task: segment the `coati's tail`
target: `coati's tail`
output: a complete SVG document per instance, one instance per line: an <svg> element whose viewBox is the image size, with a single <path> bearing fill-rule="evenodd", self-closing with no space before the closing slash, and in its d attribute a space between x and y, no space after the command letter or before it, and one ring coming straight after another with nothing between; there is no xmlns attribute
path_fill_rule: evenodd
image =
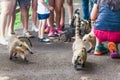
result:
<svg viewBox="0 0 120 80"><path fill-rule="evenodd" d="M19 39L23 42L25 42L30 46L32 47L32 44L29 38L28 37L20 36L17 38Z"/></svg>
<svg viewBox="0 0 120 80"><path fill-rule="evenodd" d="M75 13L76 22L76 26L75 30L76 28L75 33L75 39L79 38L79 34L80 24L81 23L80 20L80 15L78 14L81 14L77 12L78 13Z"/></svg>

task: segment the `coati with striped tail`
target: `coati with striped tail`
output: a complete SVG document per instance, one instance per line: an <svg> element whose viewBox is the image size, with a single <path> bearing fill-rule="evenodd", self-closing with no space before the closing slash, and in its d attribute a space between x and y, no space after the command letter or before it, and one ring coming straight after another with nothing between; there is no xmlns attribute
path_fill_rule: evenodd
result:
<svg viewBox="0 0 120 80"><path fill-rule="evenodd" d="M16 57L17 54L19 54L19 55L25 62L28 62L28 60L26 59L27 51L28 53L33 54L32 50L31 49L30 46L32 46L32 45L29 39L25 37L22 37L22 36L16 36L16 35L12 35L12 36L11 35L9 41L8 41L9 58L11 60L13 59L13 57ZM30 43L28 44L28 42ZM30 45L29 45L30 44Z"/></svg>
<svg viewBox="0 0 120 80"><path fill-rule="evenodd" d="M82 43L82 39L81 39L79 34L80 22L80 15L78 14L81 14L77 11L75 12L76 22L75 35L75 42L74 40L72 48L73 52L72 63L73 64L75 69L78 70L84 67L86 62L87 57L87 53L86 48L83 42Z"/></svg>

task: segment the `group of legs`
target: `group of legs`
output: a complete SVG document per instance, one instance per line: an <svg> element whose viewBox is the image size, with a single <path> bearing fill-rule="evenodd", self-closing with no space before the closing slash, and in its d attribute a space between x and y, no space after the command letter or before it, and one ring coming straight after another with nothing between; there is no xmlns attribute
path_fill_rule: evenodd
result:
<svg viewBox="0 0 120 80"><path fill-rule="evenodd" d="M14 27L15 16L15 12L16 0L4 0L0 2L1 10L1 14L0 18L1 16L0 21L0 44L6 45L8 43L7 40L6 36L10 36L10 35L15 33L13 27L14 29L13 25Z"/></svg>
<svg viewBox="0 0 120 80"><path fill-rule="evenodd" d="M15 16L16 2L18 1L20 7L21 17L22 22L23 26L23 32L24 36L31 37L33 36L29 33L31 32L28 32L28 24L29 14L28 16L29 12L30 4L30 0L3 0L5 1L1 1L0 4L2 8L1 9L1 19L0 23L1 21L0 28L0 44L6 45L8 43L6 39L6 37L10 36L11 34L15 34L14 29ZM61 8L63 8L63 2L64 4L63 0L50 0L49 2L49 6L50 5L54 8L56 16L55 15L56 27L57 27L56 30L58 34L62 34L60 33L62 32L60 23L64 24L64 20L63 20L65 16L64 17L63 15L61 19L61 10L62 10L62 14L64 14L64 10ZM38 30L37 26L36 28L37 24L37 0L32 0L32 30L37 32ZM54 24L54 12L51 12L50 17L48 20L48 23L46 23L50 26L50 30L48 36L50 36L54 34L54 28L53 30ZM70 14L69 18L72 19L72 13L73 9L72 0L67 0L68 5L68 7L69 5L68 10Z"/></svg>
<svg viewBox="0 0 120 80"><path fill-rule="evenodd" d="M90 14L93 6L94 0L82 0L82 6L83 18L85 20L89 20L90 18Z"/></svg>
<svg viewBox="0 0 120 80"><path fill-rule="evenodd" d="M73 0L58 0L60 1L56 0L52 0L49 2L49 6L50 4L53 8L54 7L55 12L51 12L49 19L49 23L50 29L48 36L53 36L55 32L59 35L60 34L62 33L62 28L64 28L64 21L65 23L64 19L65 21L65 16L64 3L66 1L68 6L68 10L69 20L71 21L73 17ZM54 18L56 22L56 30L54 30Z"/></svg>
<svg viewBox="0 0 120 80"><path fill-rule="evenodd" d="M45 32L49 33L48 34L48 36L54 36L54 35L56 32L59 36L62 32L62 29L64 25L64 23L65 13L63 3L64 5L64 0L50 0L49 3L49 5L53 7L54 9L54 11L51 11L49 19L47 20L46 29L45 27ZM72 0L66 0L67 2L68 8L69 20L71 21L73 17L73 7L72 2L73 4ZM33 26L37 25L36 24L37 19L36 21L37 16L36 18L37 14L35 12L37 11L34 11L32 16L33 16L32 18ZM34 6L33 9L34 10L38 10L36 8L33 4L32 6ZM55 29L54 27L54 20L56 24L55 26L57 27ZM37 2L37 0L34 0L34 2Z"/></svg>
<svg viewBox="0 0 120 80"><path fill-rule="evenodd" d="M15 13L16 7L16 5L17 1L18 1L20 8L21 15L21 19L23 26L23 35L28 37L32 37L33 36L29 33L31 32L28 32L28 21L29 17L28 13L29 15L30 0L4 0L5 1L1 1L0 3L1 9L1 16L0 23L1 21L0 28L0 44L7 45L8 43L8 37L12 35L13 34L15 34L14 29L15 16L16 12ZM36 0L32 0L34 1Z"/></svg>

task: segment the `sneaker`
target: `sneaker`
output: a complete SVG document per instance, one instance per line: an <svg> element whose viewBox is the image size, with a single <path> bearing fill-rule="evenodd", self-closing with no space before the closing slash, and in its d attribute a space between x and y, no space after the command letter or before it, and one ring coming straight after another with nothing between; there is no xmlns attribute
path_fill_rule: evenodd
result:
<svg viewBox="0 0 120 80"><path fill-rule="evenodd" d="M50 31L50 26L46 26L44 32L47 33Z"/></svg>
<svg viewBox="0 0 120 80"><path fill-rule="evenodd" d="M101 44L97 46L96 45L94 55L101 55L108 52L108 49L102 44Z"/></svg>
<svg viewBox="0 0 120 80"><path fill-rule="evenodd" d="M50 42L50 39L46 38L38 38L38 41L41 42Z"/></svg>
<svg viewBox="0 0 120 80"><path fill-rule="evenodd" d="M57 35L59 35L63 33L63 31L62 30L57 28L56 31Z"/></svg>
<svg viewBox="0 0 120 80"><path fill-rule="evenodd" d="M8 41L5 39L1 39L0 42L0 44L4 45L8 45Z"/></svg>
<svg viewBox="0 0 120 80"><path fill-rule="evenodd" d="M113 42L109 42L108 44L108 48L110 53L110 57L113 58L120 58L120 54L118 53L119 51L117 49L118 45L117 47L116 44Z"/></svg>
<svg viewBox="0 0 120 80"><path fill-rule="evenodd" d="M37 32L39 31L37 27L35 26L33 26L31 30Z"/></svg>
<svg viewBox="0 0 120 80"><path fill-rule="evenodd" d="M48 34L49 37L54 36L54 32L56 32L54 30L50 30Z"/></svg>

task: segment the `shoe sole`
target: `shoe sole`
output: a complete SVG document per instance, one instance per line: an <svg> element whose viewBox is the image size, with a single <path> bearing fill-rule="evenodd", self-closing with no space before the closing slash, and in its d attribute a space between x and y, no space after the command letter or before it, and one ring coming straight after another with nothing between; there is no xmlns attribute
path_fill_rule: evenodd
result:
<svg viewBox="0 0 120 80"><path fill-rule="evenodd" d="M98 56L102 54L102 52L95 52L94 55L98 55Z"/></svg>
<svg viewBox="0 0 120 80"><path fill-rule="evenodd" d="M113 42L109 42L108 44L108 48L110 52L116 51L117 49L116 48L116 44Z"/></svg>

